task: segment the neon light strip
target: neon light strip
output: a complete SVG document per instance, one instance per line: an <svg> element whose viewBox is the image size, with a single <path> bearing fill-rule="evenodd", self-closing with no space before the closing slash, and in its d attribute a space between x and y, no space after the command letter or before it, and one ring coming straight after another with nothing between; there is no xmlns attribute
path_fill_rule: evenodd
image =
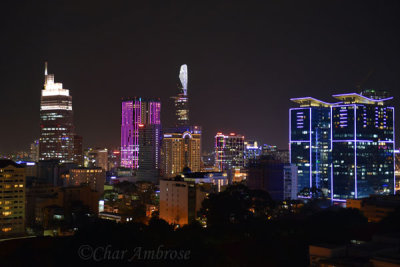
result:
<svg viewBox="0 0 400 267"><path fill-rule="evenodd" d="M357 164L357 130L357 126L356 121L357 123L356 105L354 105L354 154L355 166L354 164L355 172L355 199L357 199Z"/></svg>
<svg viewBox="0 0 400 267"><path fill-rule="evenodd" d="M310 131L309 135L310 137L310 189L312 186L312 139L311 141L312 137L311 133L312 125L312 112L311 108L309 108L310 124Z"/></svg>
<svg viewBox="0 0 400 267"><path fill-rule="evenodd" d="M334 202L346 202L346 200L344 199L333 199Z"/></svg>
<svg viewBox="0 0 400 267"><path fill-rule="evenodd" d="M289 111L289 163L292 164L291 153L291 141L292 143L291 138L291 115L292 111L290 109ZM297 189L296 190L297 192Z"/></svg>
<svg viewBox="0 0 400 267"><path fill-rule="evenodd" d="M343 102L331 103L330 103L323 101L317 99L312 97L301 97L299 98L292 98L289 100L294 101L303 100L314 101L322 103L328 105L335 105Z"/></svg>
<svg viewBox="0 0 400 267"><path fill-rule="evenodd" d="M333 145L333 109L331 105L330 110L330 138L331 142L330 143L330 148L331 160L332 162ZM333 163L331 163L331 187L331 201L333 201Z"/></svg>
<svg viewBox="0 0 400 267"><path fill-rule="evenodd" d="M308 143L311 141L309 140L293 140L289 142L293 143L297 143L295 142L304 143L302 142Z"/></svg>
<svg viewBox="0 0 400 267"><path fill-rule="evenodd" d="M301 107L299 108L290 108L290 110L304 110L307 108Z"/></svg>
<svg viewBox="0 0 400 267"><path fill-rule="evenodd" d="M393 190L393 194L396 194L396 183L395 168L395 116L394 107L387 107L391 109L392 109L393 127L392 125L393 135L393 169L394 167L393 175L394 185Z"/></svg>
<svg viewBox="0 0 400 267"><path fill-rule="evenodd" d="M42 105L40 108L40 110L72 110L72 106L70 105Z"/></svg>
<svg viewBox="0 0 400 267"><path fill-rule="evenodd" d="M375 142L372 140L334 140L331 142ZM387 141L390 142L392 141ZM384 142L383 140L382 142Z"/></svg>

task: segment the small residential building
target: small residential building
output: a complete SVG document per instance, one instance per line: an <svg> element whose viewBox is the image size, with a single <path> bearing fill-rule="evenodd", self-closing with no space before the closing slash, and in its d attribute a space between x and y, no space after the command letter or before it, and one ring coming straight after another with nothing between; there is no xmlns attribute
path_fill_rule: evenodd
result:
<svg viewBox="0 0 400 267"><path fill-rule="evenodd" d="M211 193L215 188L212 181L212 177L205 178L185 177L175 177L177 178L160 180L160 218L171 224L185 225L196 219L198 211L200 211L202 203L210 191Z"/></svg>
<svg viewBox="0 0 400 267"><path fill-rule="evenodd" d="M370 222L378 222L387 216L392 212L394 212L397 207L400 207L400 195L376 195L368 198L358 199L346 199L346 208L352 208L359 209L364 215L368 220Z"/></svg>

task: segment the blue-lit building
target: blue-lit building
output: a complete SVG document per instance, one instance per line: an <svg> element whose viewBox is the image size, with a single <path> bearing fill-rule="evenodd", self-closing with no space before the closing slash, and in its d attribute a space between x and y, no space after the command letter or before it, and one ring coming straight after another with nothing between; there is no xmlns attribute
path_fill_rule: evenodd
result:
<svg viewBox="0 0 400 267"><path fill-rule="evenodd" d="M392 97L381 96L370 90L360 94L354 93L333 95L339 102L329 103L310 97L290 99L300 105L300 107L290 109L289 120L290 162L298 166L298 191L301 192L311 188L316 189L327 197L338 201L350 198L360 198L367 197L372 194L394 194L394 108L387 105Z"/></svg>
<svg viewBox="0 0 400 267"><path fill-rule="evenodd" d="M258 145L258 142L256 141L250 140L252 141L245 141L244 144L244 153L245 165L248 165L250 161L258 159L262 154L262 147Z"/></svg>

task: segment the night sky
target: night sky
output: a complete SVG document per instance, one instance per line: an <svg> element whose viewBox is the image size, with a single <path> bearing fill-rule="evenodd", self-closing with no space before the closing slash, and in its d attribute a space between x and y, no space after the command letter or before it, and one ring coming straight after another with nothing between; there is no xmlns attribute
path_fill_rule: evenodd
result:
<svg viewBox="0 0 400 267"><path fill-rule="evenodd" d="M203 150L211 149L216 131L241 133L248 139L255 139L287 149L288 137L288 108L295 105L288 100L292 97L312 96L327 101L333 101L332 94L354 92L358 83L363 82L362 87L389 90L394 97L398 119L400 92L400 1L212 1L83 1L21 1L1 1L0 28L1 32L0 91L1 111L0 154L28 149L31 142L39 137L39 116L40 94L44 80L44 61L48 60L50 73L72 93L76 132L84 137L84 146L118 146L120 141L120 98L126 96L160 97L162 101L162 124L169 127L173 122L173 106L170 97L176 95L180 65L187 64L189 72L189 92L192 124L203 126Z"/></svg>

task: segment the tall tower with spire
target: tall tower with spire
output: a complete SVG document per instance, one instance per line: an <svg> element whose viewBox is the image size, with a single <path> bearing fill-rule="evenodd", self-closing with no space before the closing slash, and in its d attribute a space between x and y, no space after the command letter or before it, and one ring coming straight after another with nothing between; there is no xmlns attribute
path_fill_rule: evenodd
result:
<svg viewBox="0 0 400 267"><path fill-rule="evenodd" d="M188 88L187 89L188 77L188 72L187 65L185 64L181 66L180 70L179 77L181 84L179 87L179 92L177 96L173 97L174 101L175 108L176 122L176 126L189 126L189 101L187 92Z"/></svg>
<svg viewBox="0 0 400 267"><path fill-rule="evenodd" d="M39 152L39 160L44 160L57 159L62 163L74 161L74 133L72 102L72 98L69 93L69 89L64 89L62 83L54 83L54 74L48 74L48 66L46 61L45 63L45 78L44 87L41 93L40 118L40 129Z"/></svg>
<svg viewBox="0 0 400 267"><path fill-rule="evenodd" d="M179 76L180 81L179 92L177 96L173 97L175 108L175 127L169 128L164 128L161 152L161 169L163 177L173 177L183 172L184 168L187 172L188 169L193 172L199 172L201 169L201 126L190 125L189 114L188 83L188 69L186 64L183 64L180 69Z"/></svg>

